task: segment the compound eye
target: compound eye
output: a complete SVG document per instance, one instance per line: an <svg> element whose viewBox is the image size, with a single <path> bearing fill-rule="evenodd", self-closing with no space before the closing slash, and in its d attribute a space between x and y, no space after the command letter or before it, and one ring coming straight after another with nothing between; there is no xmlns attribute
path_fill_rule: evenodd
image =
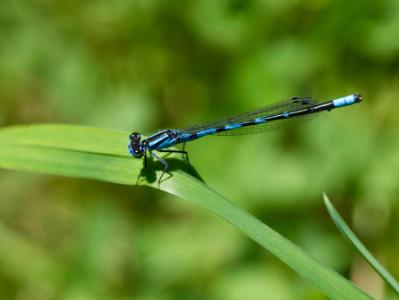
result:
<svg viewBox="0 0 399 300"><path fill-rule="evenodd" d="M130 134L129 138L132 140L139 140L141 139L141 135L139 133L135 132L134 132Z"/></svg>

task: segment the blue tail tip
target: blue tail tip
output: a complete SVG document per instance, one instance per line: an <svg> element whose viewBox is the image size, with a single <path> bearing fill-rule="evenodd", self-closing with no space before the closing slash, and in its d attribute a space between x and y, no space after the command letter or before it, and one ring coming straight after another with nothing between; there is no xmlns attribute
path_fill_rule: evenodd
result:
<svg viewBox="0 0 399 300"><path fill-rule="evenodd" d="M342 107L350 105L361 102L362 101L362 97L361 94L354 94L350 95L333 100L333 104L335 108L340 107Z"/></svg>

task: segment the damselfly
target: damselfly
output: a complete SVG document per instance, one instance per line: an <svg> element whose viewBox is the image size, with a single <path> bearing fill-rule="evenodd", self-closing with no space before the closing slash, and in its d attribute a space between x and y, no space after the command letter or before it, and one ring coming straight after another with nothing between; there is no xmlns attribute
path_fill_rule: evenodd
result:
<svg viewBox="0 0 399 300"><path fill-rule="evenodd" d="M184 148L186 142L192 141L201 137L212 135L239 135L246 134L261 133L271 128L284 126L290 120L303 120L315 115L320 112L350 105L360 102L362 98L360 94L355 94L322 103L321 104L309 97L294 97L288 100L265 106L252 111L223 119L219 121L197 125L184 129L168 129L160 131L152 135L145 139L141 140L141 135L137 132L131 133L129 137L130 142L128 146L128 150L131 155L137 158L144 157L144 168L147 164L147 150L152 157L160 162L164 166L163 171L158 181L160 183L163 175L168 170L168 163L153 152L180 153L185 155L188 162L188 155ZM183 150L172 150L167 148L179 144L183 144Z"/></svg>

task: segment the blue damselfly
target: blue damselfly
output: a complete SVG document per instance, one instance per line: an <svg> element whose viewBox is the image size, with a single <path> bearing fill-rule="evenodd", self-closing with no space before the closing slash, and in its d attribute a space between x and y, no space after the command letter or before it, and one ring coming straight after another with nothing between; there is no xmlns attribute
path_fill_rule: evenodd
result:
<svg viewBox="0 0 399 300"><path fill-rule="evenodd" d="M214 122L202 124L190 127L186 129L168 129L160 131L152 135L145 139L141 140L141 135L137 132L131 133L129 137L130 142L128 146L128 150L131 155L137 158L144 157L144 167L146 167L147 155L147 150L152 157L159 161L164 167L163 171L158 181L160 183L163 175L167 171L168 167L167 162L153 152L180 153L185 155L188 161L188 155L184 148L185 143L205 136L214 135L239 135L246 134L261 133L271 128L280 127L287 123L288 120L304 120L317 114L324 111L330 111L336 108L347 106L360 102L362 98L360 94L351 95L332 100L320 104L309 97L294 97L288 100L265 106L246 113L233 116ZM183 144L183 150L172 150L167 148L179 144Z"/></svg>

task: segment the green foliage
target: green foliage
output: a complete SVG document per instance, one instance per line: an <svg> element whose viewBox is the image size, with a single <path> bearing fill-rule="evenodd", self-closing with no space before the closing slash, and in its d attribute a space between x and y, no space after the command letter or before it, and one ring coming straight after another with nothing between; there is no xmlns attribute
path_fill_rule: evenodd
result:
<svg viewBox="0 0 399 300"><path fill-rule="evenodd" d="M197 175L216 190L302 248L312 257L346 277L375 298L389 300L397 297L338 234L320 201L320 193L326 190L352 229L394 277L399 278L399 201L399 117L398 57L399 5L398 0L368 1L322 1L208 0L56 1L34 0L22 1L2 0L0 12L0 126L39 123L65 123L122 130L100 138L96 143L99 160L108 143L113 144L114 159L100 169L85 169L90 178L102 179L104 168L114 175L117 182L122 171L129 173L134 184L140 162L126 157L126 132L135 130L147 135L163 128L178 128L213 120L297 95L308 95L323 101L359 91L365 100L359 105L325 114L303 126L256 136L205 138L186 145ZM327 299L318 290L260 247L190 202L142 187L2 170L0 174L0 295L7 299L222 299ZM3 152L23 167L26 152L18 147L4 147ZM171 156L174 175L187 168L179 157ZM89 128L75 143L92 151L87 142L93 133ZM67 148L69 137L61 135L51 137L57 144ZM63 167L62 150L46 149L57 153L53 163ZM30 155L52 160L32 144ZM156 173L148 172L143 178L156 183ZM27 143L31 137L27 134L23 140ZM80 156L82 167L87 161ZM48 166L37 163L44 171ZM46 143L44 131L41 143Z"/></svg>

